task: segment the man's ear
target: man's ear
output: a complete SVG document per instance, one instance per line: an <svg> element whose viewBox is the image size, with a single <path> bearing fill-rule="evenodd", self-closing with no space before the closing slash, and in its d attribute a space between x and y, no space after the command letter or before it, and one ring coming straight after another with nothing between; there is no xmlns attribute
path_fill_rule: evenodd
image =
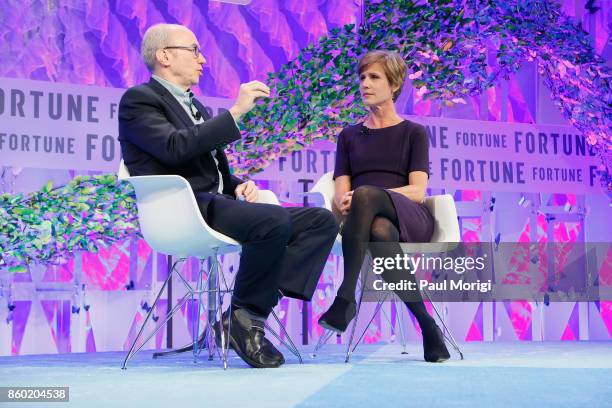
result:
<svg viewBox="0 0 612 408"><path fill-rule="evenodd" d="M155 55L157 62L161 65L165 67L169 66L169 63L168 56L164 49L160 49L156 50Z"/></svg>

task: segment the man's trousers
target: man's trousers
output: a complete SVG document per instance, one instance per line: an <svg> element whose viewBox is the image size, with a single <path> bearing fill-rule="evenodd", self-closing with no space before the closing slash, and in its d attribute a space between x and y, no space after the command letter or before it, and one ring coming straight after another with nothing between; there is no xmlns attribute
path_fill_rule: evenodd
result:
<svg viewBox="0 0 612 408"><path fill-rule="evenodd" d="M244 202L220 195L200 207L204 217L213 229L234 239L242 245L242 253L234 287L232 301L234 305L246 308L256 314L266 317L279 300L279 290L286 296L307 301L311 299L338 232L338 226L331 212L322 208L283 207L275 205Z"/></svg>

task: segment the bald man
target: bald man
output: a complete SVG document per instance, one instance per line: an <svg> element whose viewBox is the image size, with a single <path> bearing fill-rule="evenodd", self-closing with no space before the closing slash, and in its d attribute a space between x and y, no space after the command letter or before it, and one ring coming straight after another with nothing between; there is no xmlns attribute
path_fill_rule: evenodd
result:
<svg viewBox="0 0 612 408"><path fill-rule="evenodd" d="M231 319L230 345L245 362L254 367L277 367L284 363L283 355L264 337L264 322L279 299L279 294L307 301L311 299L338 230L337 224L329 211L318 208L290 208L256 203L259 191L252 181L245 182L231 175L223 147L241 138L237 124L243 115L254 107L255 98L269 98L269 88L262 82L254 81L240 85L237 99L229 110L211 118L198 100L194 98L190 88L198 84L206 60L200 51L198 40L190 30L180 25L160 24L149 28L144 35L141 52L145 63L152 73L150 82L126 90L119 105L119 137L124 161L132 176L173 174L182 176L190 183L203 216L212 228L239 241L243 248L233 292L231 317L226 312L224 326Z"/></svg>

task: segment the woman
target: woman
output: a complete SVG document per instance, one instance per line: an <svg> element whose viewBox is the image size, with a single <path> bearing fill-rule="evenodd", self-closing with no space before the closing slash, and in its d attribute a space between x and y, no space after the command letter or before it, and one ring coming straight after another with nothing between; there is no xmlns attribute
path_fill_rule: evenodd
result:
<svg viewBox="0 0 612 408"><path fill-rule="evenodd" d="M342 230L342 244L344 259L344 278L332 306L318 319L321 326L342 333L356 314L355 289L368 242L429 242L433 232L434 219L428 209L423 205L429 173L428 140L423 126L403 119L397 114L394 104L400 94L406 74L406 64L397 53L386 51L370 51L362 58L358 66L361 98L369 110L369 115L363 123L344 128L338 137L336 162L334 175L335 185L334 203L338 211L346 217ZM418 321L422 331L425 360L431 362L445 361L450 357L441 332L434 320L428 313L418 291L416 301L405 301L406 305ZM404 273L403 278L414 279L414 275Z"/></svg>

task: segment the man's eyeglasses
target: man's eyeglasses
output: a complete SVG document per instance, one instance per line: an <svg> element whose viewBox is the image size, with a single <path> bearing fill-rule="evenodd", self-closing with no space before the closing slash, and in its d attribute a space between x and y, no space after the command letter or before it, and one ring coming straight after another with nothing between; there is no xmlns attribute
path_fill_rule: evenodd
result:
<svg viewBox="0 0 612 408"><path fill-rule="evenodd" d="M196 45L190 47L186 46L168 46L163 48L164 50L169 49L178 49L191 51L197 59L200 55L201 55L199 47Z"/></svg>

